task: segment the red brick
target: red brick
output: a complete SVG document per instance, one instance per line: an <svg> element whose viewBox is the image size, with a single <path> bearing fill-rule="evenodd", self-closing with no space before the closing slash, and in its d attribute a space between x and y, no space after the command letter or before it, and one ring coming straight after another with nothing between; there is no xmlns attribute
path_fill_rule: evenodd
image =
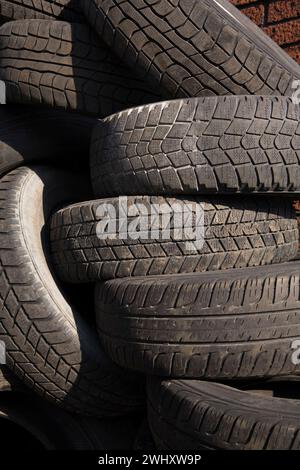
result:
<svg viewBox="0 0 300 470"><path fill-rule="evenodd" d="M286 49L286 52L295 60L300 64L300 45L295 45L297 46L291 46Z"/></svg>
<svg viewBox="0 0 300 470"><path fill-rule="evenodd" d="M230 0L235 5L254 22L263 28L266 33L275 41L280 45L285 47L286 52L289 53L300 65L300 0Z"/></svg>
<svg viewBox="0 0 300 470"><path fill-rule="evenodd" d="M300 40L300 20L295 20L285 23L280 23L273 26L269 26L263 29L270 35L270 37L280 45L285 45L294 43Z"/></svg>
<svg viewBox="0 0 300 470"><path fill-rule="evenodd" d="M273 3L270 3L268 10L268 14L267 19L268 23L272 23L284 20L290 18L300 17L300 0L279 0Z"/></svg>
<svg viewBox="0 0 300 470"><path fill-rule="evenodd" d="M242 12L246 15L254 22L258 25L261 26L263 26L264 22L265 11L263 5L258 5L256 8L250 7L243 9Z"/></svg>

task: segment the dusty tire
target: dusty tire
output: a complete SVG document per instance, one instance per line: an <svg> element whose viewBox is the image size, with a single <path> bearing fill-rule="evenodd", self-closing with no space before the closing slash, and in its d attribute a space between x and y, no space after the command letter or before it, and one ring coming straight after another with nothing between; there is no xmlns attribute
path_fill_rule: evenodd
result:
<svg viewBox="0 0 300 470"><path fill-rule="evenodd" d="M0 79L6 83L7 102L46 105L103 117L130 106L159 100L159 95L151 94L150 88L143 80L135 79L130 71L118 61L108 49L91 30L88 26L81 24L42 20L24 20L4 24L0 29Z"/></svg>
<svg viewBox="0 0 300 470"><path fill-rule="evenodd" d="M51 213L59 204L70 202L76 198L88 197L88 192L84 190L84 179L76 177L71 174L46 167L25 168L21 167L2 178L0 182L1 208L0 254L1 267L0 284L1 311L0 318L0 339L6 344L7 365L23 382L41 396L74 412L90 414L96 416L125 414L136 408L141 400L137 386L123 380L118 374L118 369L106 358L92 329L67 301L51 272L48 260L47 233L45 225Z"/></svg>
<svg viewBox="0 0 300 470"><path fill-rule="evenodd" d="M276 198L235 199L174 198L140 196L126 198L126 207L129 212L135 207L142 218L141 204L149 214L145 217L147 232L144 239L139 230L137 240L129 235L122 239L118 232L115 239L105 231L109 238L101 240L104 230L98 235L98 227L107 216L96 211L106 204L115 208L117 227L121 227L123 216L119 209L120 199L116 198L86 202L64 207L52 216L50 229L51 251L54 269L63 281L74 283L89 282L123 277L186 273L255 266L289 261L297 256L299 237L297 221L290 200L281 201ZM187 231L176 234L176 227L183 229L182 225L178 226L176 220L175 205L181 210L189 207L194 220L186 221L186 228L191 228L194 236L197 227L201 227L204 221L204 241L199 245L189 240ZM149 229L152 221L152 210L154 206L163 208L159 212L156 238L152 239ZM166 224L161 215L167 208L170 212L170 233L163 232ZM135 223L136 217L128 217L127 229Z"/></svg>
<svg viewBox="0 0 300 470"><path fill-rule="evenodd" d="M0 107L0 175L25 164L48 162L59 164L68 163L73 169L78 167L82 170L84 164L88 168L88 155L91 133L96 121L92 118L57 110L48 110L20 105L6 105Z"/></svg>
<svg viewBox="0 0 300 470"><path fill-rule="evenodd" d="M197 381L162 381L151 379L148 384L148 406L149 422L156 444L160 449L179 450L204 450L209 449L232 450L300 450L300 401L292 399L274 398L243 391L219 384Z"/></svg>
<svg viewBox="0 0 300 470"><path fill-rule="evenodd" d="M237 95L254 94L258 95L291 94L293 79L300 79L300 67L288 55L247 18L226 0L178 0L174 1L154 0L81 0L82 7L91 25L113 50L129 65L140 72L140 76L146 78L160 90L165 98L207 95L216 95L233 94Z"/></svg>
<svg viewBox="0 0 300 470"><path fill-rule="evenodd" d="M114 362L124 367L152 375L181 378L200 378L212 380L235 380L300 374L299 360L294 361L295 343L300 334L299 261L266 267L238 269L220 272L167 276L156 276L108 281L97 285L95 296L97 325L102 345Z"/></svg>
<svg viewBox="0 0 300 470"><path fill-rule="evenodd" d="M230 96L187 99L159 103L128 110L112 116L97 125L93 133L91 148L91 173L94 192L96 197L118 195L141 195L221 193L256 193L300 192L300 109L287 97Z"/></svg>
<svg viewBox="0 0 300 470"><path fill-rule="evenodd" d="M32 1L24 0L0 0L0 21L20 20L25 19L58 19L73 22L84 22L84 18L80 6L80 0L30 0Z"/></svg>

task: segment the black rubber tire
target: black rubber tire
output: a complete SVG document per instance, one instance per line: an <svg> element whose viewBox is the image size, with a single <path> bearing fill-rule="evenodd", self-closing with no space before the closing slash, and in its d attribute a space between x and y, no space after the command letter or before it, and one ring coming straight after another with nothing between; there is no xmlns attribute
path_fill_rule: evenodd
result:
<svg viewBox="0 0 300 470"><path fill-rule="evenodd" d="M67 21L80 23L85 21L80 5L80 0L4 0L0 0L0 21L4 21L28 19L49 19L54 18Z"/></svg>
<svg viewBox="0 0 300 470"><path fill-rule="evenodd" d="M300 261L264 267L238 269L212 273L134 278L109 281L97 285L95 296L97 326L102 345L114 362L126 368L152 375L177 378L203 378L211 380L234 380L276 376L300 373L300 365L293 362L293 342L300 337L300 304L299 291Z"/></svg>
<svg viewBox="0 0 300 470"><path fill-rule="evenodd" d="M16 376L5 366L0 366L0 392L16 391L25 392L27 390Z"/></svg>
<svg viewBox="0 0 300 470"><path fill-rule="evenodd" d="M230 96L187 99L158 103L124 111L99 122L93 133L91 148L91 173L94 192L96 197L119 195L141 195L221 193L261 193L300 192L300 106L294 104L290 98L284 97Z"/></svg>
<svg viewBox="0 0 300 470"><path fill-rule="evenodd" d="M18 442L18 451L22 450L31 451L36 449L47 450L129 450L133 447L136 431L129 418L105 419L100 420L92 417L84 417L68 413L30 395L8 391L0 393L0 430L2 437L2 452L12 448L12 438Z"/></svg>
<svg viewBox="0 0 300 470"><path fill-rule="evenodd" d="M155 445L149 426L148 421L147 419L143 421L143 422L138 430L136 438L134 443L133 450L136 451L143 452L141 451L156 452L156 449L157 450Z"/></svg>
<svg viewBox="0 0 300 470"><path fill-rule="evenodd" d="M146 78L160 90L165 98L196 96L213 94L217 95L232 94L238 95L253 94L269 95L280 94L292 94L292 80L300 78L300 66L246 17L226 0L105 0L81 0L82 7L91 25L113 50L129 65L139 72L141 77Z"/></svg>
<svg viewBox="0 0 300 470"><path fill-rule="evenodd" d="M46 105L103 117L127 107L159 100L159 94L151 93L149 85L142 80L134 78L132 72L120 64L118 60L98 38L87 25L81 24L42 20L24 20L4 24L0 29L0 79L6 83L6 92L7 102Z"/></svg>
<svg viewBox="0 0 300 470"><path fill-rule="evenodd" d="M151 228L151 210L155 205L170 209L170 234L164 234L163 229L165 222L159 217L159 234L154 241L148 232L146 239L140 238L136 240L131 238L120 239L119 232L116 238L100 239L97 232L98 225L103 218L97 215L97 209L105 203L114 206L117 216L117 227L121 225L122 216L118 209L120 200L116 198L92 201L71 205L59 210L52 216L50 229L51 251L54 269L63 281L74 283L90 282L124 277L197 272L253 266L284 262L294 259L298 252L299 234L297 220L291 203L288 199L266 198L241 199L231 198L190 199L140 196L126 198L127 209L142 204L148 210L147 225ZM200 215L199 226L204 222L204 241L199 245L193 242L188 243L188 237L183 232L175 237L174 226L176 226L174 208L175 204L186 207L189 203L195 221L190 225L195 231L196 220ZM135 218L128 217L128 223L134 223ZM195 250L191 252L191 244Z"/></svg>
<svg viewBox="0 0 300 470"><path fill-rule="evenodd" d="M11 443L5 432L6 426L4 421L13 423L12 430L20 428L25 434L25 439L18 441L18 450L25 450L29 452L27 435L30 440L30 435L43 448L49 450L131 450L136 440L136 420L131 418L108 418L99 420L93 417L86 417L68 413L33 395L6 366L0 366L0 431L2 438L2 452L6 448L5 441L11 449Z"/></svg>
<svg viewBox="0 0 300 470"><path fill-rule="evenodd" d="M7 365L23 382L41 396L71 411L99 416L122 415L130 412L138 407L142 400L138 386L122 378L122 372L112 364L100 348L97 336L84 318L77 313L67 301L51 272L48 260L47 231L44 227L56 205L70 202L76 198L88 197L83 176L79 177L72 176L71 172L64 172L46 167L37 167L33 168L21 167L2 178L0 182L0 200L1 214L0 237L0 261L1 265L0 286L1 311L0 316L0 338L6 345Z"/></svg>
<svg viewBox="0 0 300 470"><path fill-rule="evenodd" d="M243 391L219 384L197 381L160 381L152 378L148 383L148 411L150 427L157 445L160 449L177 450L204 450L208 449L231 450L300 450L300 400L268 397Z"/></svg>
<svg viewBox="0 0 300 470"><path fill-rule="evenodd" d="M76 114L58 110L48 110L20 105L6 105L0 107L0 175L25 164L47 162L58 164L71 164L73 169L78 168L83 169L84 165L88 168L89 162L88 156L91 134L96 121L94 118L87 117Z"/></svg>

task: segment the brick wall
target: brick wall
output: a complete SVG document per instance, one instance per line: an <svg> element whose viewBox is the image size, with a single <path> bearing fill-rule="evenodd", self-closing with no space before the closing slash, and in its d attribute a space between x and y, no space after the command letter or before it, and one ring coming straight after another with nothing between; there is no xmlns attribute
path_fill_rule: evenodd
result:
<svg viewBox="0 0 300 470"><path fill-rule="evenodd" d="M300 64L300 0L230 0L236 5L257 24L261 27Z"/></svg>

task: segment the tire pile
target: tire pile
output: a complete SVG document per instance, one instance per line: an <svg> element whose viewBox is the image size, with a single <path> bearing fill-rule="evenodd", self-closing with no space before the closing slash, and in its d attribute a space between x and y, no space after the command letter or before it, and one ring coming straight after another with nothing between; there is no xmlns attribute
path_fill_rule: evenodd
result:
<svg viewBox="0 0 300 470"><path fill-rule="evenodd" d="M299 240L297 219L291 204L300 190L300 110L292 98L295 80L300 80L300 67L226 0L0 0L0 80L5 81L7 105L0 108L1 134L0 227L1 297L0 338L5 344L8 368L31 390L26 400L37 400L39 408L58 406L51 412L47 408L44 428L34 427L52 447L85 448L129 447L119 440L121 416L124 429L142 416L147 399L148 417L135 441L136 449L300 449L300 395L297 383L300 373L295 344L300 337L299 261L292 261L297 256ZM190 251L186 238L162 238L163 225L159 221L156 239L99 238L99 206L104 203L117 208L122 195L130 206L139 205L149 208L159 204L190 203L204 210L204 244ZM48 419L62 436L47 436ZM73 421L79 437L64 433ZM100 439L109 432L109 444Z"/></svg>

